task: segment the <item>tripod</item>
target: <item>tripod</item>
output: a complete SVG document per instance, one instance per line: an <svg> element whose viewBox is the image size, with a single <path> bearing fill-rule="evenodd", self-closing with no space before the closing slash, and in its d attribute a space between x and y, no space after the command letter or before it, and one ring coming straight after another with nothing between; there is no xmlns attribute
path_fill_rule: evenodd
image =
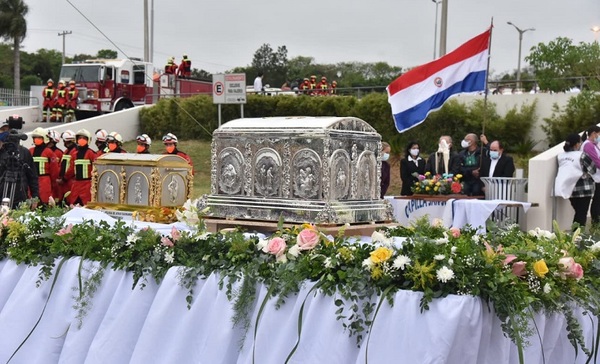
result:
<svg viewBox="0 0 600 364"><path fill-rule="evenodd" d="M4 203L4 199L8 198L9 200L8 204L10 208L14 208L15 198L15 194L20 177L18 172L7 170L0 176L0 183L3 187L2 192L2 200Z"/></svg>

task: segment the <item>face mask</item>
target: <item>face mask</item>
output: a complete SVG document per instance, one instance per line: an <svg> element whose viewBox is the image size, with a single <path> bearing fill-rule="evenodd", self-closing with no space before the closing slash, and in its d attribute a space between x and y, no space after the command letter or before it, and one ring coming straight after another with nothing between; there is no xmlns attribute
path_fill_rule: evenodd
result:
<svg viewBox="0 0 600 364"><path fill-rule="evenodd" d="M137 145L137 153L141 153L145 151L146 147L143 145Z"/></svg>
<svg viewBox="0 0 600 364"><path fill-rule="evenodd" d="M168 145L170 146L166 146L166 150L168 153L172 153L175 149L175 146L173 145Z"/></svg>
<svg viewBox="0 0 600 364"><path fill-rule="evenodd" d="M33 141L36 146L39 146L43 144L43 139L41 138L34 138Z"/></svg>
<svg viewBox="0 0 600 364"><path fill-rule="evenodd" d="M87 146L88 142L85 138L81 138L77 140L77 144L81 147L83 147Z"/></svg>
<svg viewBox="0 0 600 364"><path fill-rule="evenodd" d="M499 156L499 151L490 151L489 154L490 158L496 160L494 159L498 159L500 155Z"/></svg>
<svg viewBox="0 0 600 364"><path fill-rule="evenodd" d="M113 151L117 149L117 144L115 143L108 143L108 147L110 151Z"/></svg>
<svg viewBox="0 0 600 364"><path fill-rule="evenodd" d="M387 161L389 158L389 154L387 153L383 153L382 157L382 161Z"/></svg>
<svg viewBox="0 0 600 364"><path fill-rule="evenodd" d="M463 140L461 142L461 147L464 148L468 148L470 144L469 141Z"/></svg>
<svg viewBox="0 0 600 364"><path fill-rule="evenodd" d="M600 143L600 136L596 137L595 141L596 143Z"/></svg>
<svg viewBox="0 0 600 364"><path fill-rule="evenodd" d="M420 151L419 149L411 149L410 152L410 154L414 157L418 156Z"/></svg>

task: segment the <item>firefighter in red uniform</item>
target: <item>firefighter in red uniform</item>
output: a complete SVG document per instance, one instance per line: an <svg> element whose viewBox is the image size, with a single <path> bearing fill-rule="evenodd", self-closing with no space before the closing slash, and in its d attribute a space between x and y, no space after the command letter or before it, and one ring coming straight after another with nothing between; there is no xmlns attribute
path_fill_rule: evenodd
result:
<svg viewBox="0 0 600 364"><path fill-rule="evenodd" d="M59 185L58 180L60 177L60 165L62 161L63 151L59 148L58 148L57 144L60 140L59 134L55 131L51 130L53 131L48 131L48 138L47 147L53 151L55 155L58 162L59 173L58 173L56 178L53 181L52 195L56 202L60 201L63 197L62 186Z"/></svg>
<svg viewBox="0 0 600 364"><path fill-rule="evenodd" d="M150 137L146 134L142 134L142 135L137 136L136 140L137 142L137 147L136 152L139 154L150 154L149 150L152 142Z"/></svg>
<svg viewBox="0 0 600 364"><path fill-rule="evenodd" d="M59 171L58 159L52 150L46 145L49 140L48 133L45 129L38 127L32 131L31 135L35 146L29 149L33 158L35 167L38 174L38 179L40 202L47 205L53 193L53 188L58 177Z"/></svg>
<svg viewBox="0 0 600 364"><path fill-rule="evenodd" d="M321 81L318 85L318 94L324 96L328 95L329 91L329 85L325 76L324 75L321 79Z"/></svg>
<svg viewBox="0 0 600 364"><path fill-rule="evenodd" d="M67 102L66 106L67 112L66 118L67 122L71 122L76 120L75 113L77 107L78 101L79 91L76 87L76 84L74 80L70 80L69 83L69 87L67 93Z"/></svg>
<svg viewBox="0 0 600 364"><path fill-rule="evenodd" d="M65 175L70 165L71 160L73 151L76 150L76 146L75 141L76 137L74 132L70 130L67 130L61 134L65 148L60 162L59 177L57 181L60 188L60 195L63 200L67 199L70 193L73 182L73 178L67 179Z"/></svg>
<svg viewBox="0 0 600 364"><path fill-rule="evenodd" d="M171 133L167 133L162 139L166 151L163 154L177 155L185 159L189 163L193 171L193 164L191 159L189 155L185 153L178 150L177 147L178 140L176 136Z"/></svg>
<svg viewBox="0 0 600 364"><path fill-rule="evenodd" d="M332 80L330 92L331 95L335 95L336 93L337 83L338 82L334 80L333 82Z"/></svg>
<svg viewBox="0 0 600 364"><path fill-rule="evenodd" d="M99 156L105 153L105 151L107 148L106 139L108 135L107 131L103 129L97 129L95 133L95 137L96 139L95 144L97 148L97 155Z"/></svg>
<svg viewBox="0 0 600 364"><path fill-rule="evenodd" d="M78 204L84 206L91 200L91 182L93 162L96 160L96 154L93 150L89 148L89 142L91 138L91 133L85 129L80 129L76 134L77 144L77 148L71 152L71 158L70 165L64 176L68 179L73 179L71 191L67 198L67 202L71 205Z"/></svg>
<svg viewBox="0 0 600 364"><path fill-rule="evenodd" d="M191 76L191 61L188 57L186 53L185 55L184 53L182 61L178 68L178 75L183 78L190 78Z"/></svg>
<svg viewBox="0 0 600 364"><path fill-rule="evenodd" d="M311 75L310 78L310 95L315 95L317 91L317 84L316 77L315 75Z"/></svg>
<svg viewBox="0 0 600 364"><path fill-rule="evenodd" d="M43 122L54 121L53 109L57 91L54 87L54 83L52 79L48 79L47 84L43 91Z"/></svg>
<svg viewBox="0 0 600 364"><path fill-rule="evenodd" d="M122 148L123 137L118 133L116 132L111 132L107 137L106 139L107 149L105 149L105 153L127 153L127 151L123 149Z"/></svg>
<svg viewBox="0 0 600 364"><path fill-rule="evenodd" d="M166 65L165 66L165 73L168 74L176 74L178 66L175 63L174 57L170 57L168 60Z"/></svg>
<svg viewBox="0 0 600 364"><path fill-rule="evenodd" d="M308 78L304 78L303 82L300 86L299 88L302 93L308 95L310 92L310 82Z"/></svg>
<svg viewBox="0 0 600 364"><path fill-rule="evenodd" d="M57 95L53 109L55 121L63 122L63 115L65 111L67 104L67 97L68 97L67 93L68 91L65 86L65 82L63 80L59 80L58 89L56 95Z"/></svg>

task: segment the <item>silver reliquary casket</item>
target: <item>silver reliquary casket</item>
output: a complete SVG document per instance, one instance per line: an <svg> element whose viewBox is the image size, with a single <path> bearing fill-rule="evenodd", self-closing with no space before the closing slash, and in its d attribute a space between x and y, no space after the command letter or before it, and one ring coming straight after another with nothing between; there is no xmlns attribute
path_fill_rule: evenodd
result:
<svg viewBox="0 0 600 364"><path fill-rule="evenodd" d="M191 195L193 183L192 168L183 158L175 155L167 155L120 153L107 153L99 157L94 164L94 172L92 178L92 204L109 209L113 208L119 210L125 207L173 207L182 206Z"/></svg>
<svg viewBox="0 0 600 364"><path fill-rule="evenodd" d="M327 224L385 221L393 220L389 205L380 199L381 138L374 128L361 119L350 117L275 117L237 119L223 125L213 133L212 149L211 194L203 198L202 205L208 206L210 216L234 219L250 219L271 221L304 222Z"/></svg>

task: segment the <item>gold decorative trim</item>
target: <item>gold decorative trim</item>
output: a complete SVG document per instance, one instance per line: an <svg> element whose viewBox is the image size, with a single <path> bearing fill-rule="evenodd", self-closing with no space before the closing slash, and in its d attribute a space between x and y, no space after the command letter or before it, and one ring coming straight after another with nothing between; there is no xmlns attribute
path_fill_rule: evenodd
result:
<svg viewBox="0 0 600 364"><path fill-rule="evenodd" d="M160 183L160 171L158 167L154 167L151 172L151 176L152 182L150 186L149 193L150 193L149 200L150 204L155 207L160 206L161 201L162 187Z"/></svg>
<svg viewBox="0 0 600 364"><path fill-rule="evenodd" d="M94 163L92 166L92 174L91 195L91 202L93 203L97 201L97 191L99 178L96 166Z"/></svg>
<svg viewBox="0 0 600 364"><path fill-rule="evenodd" d="M98 165L109 165L132 166L148 166L152 167L157 166L167 168L180 168L191 169L192 167L182 158L183 162L177 161L158 161L154 160L150 161L126 160L110 160L112 159L103 160L97 159L94 163Z"/></svg>
<svg viewBox="0 0 600 364"><path fill-rule="evenodd" d="M187 193L186 197L187 199L191 199L192 198L193 184L194 182L192 169L190 169L188 170L187 179Z"/></svg>
<svg viewBox="0 0 600 364"><path fill-rule="evenodd" d="M120 191L119 200L120 203L123 204L125 203L126 189L126 178L127 176L126 171L124 166L122 166L120 175L121 177Z"/></svg>

